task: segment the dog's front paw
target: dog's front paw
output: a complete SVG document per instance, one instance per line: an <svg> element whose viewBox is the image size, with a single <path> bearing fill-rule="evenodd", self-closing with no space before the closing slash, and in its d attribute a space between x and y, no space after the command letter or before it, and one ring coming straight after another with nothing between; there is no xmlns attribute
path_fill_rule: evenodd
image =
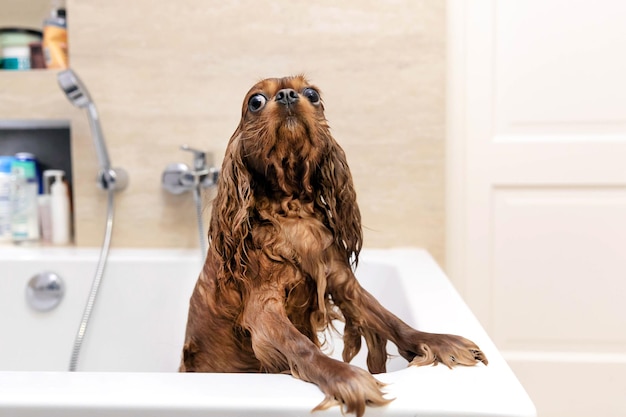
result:
<svg viewBox="0 0 626 417"><path fill-rule="evenodd" d="M445 334L421 334L416 339L411 349L402 349L401 354L410 361L410 365L419 366L442 363L450 368L457 365L463 365L470 366L481 362L487 365L488 361L485 355L475 343L461 336Z"/></svg>
<svg viewBox="0 0 626 417"><path fill-rule="evenodd" d="M335 405L339 405L342 409L342 413L354 413L357 417L361 417L364 414L366 406L380 406L388 404L393 399L386 399L382 390L384 384L375 379L370 373L360 368L341 362L337 362L333 370L332 374L329 374L324 382L319 384L321 390L325 393L326 397L313 411L322 410L326 409Z"/></svg>

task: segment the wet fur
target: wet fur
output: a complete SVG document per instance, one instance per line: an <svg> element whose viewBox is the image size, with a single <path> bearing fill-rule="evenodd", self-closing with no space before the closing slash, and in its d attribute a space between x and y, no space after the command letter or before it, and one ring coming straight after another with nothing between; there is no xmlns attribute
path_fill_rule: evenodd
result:
<svg viewBox="0 0 626 417"><path fill-rule="evenodd" d="M351 176L344 152L331 135L321 104L313 104L301 94L306 87L315 88L302 76L262 80L251 88L244 100L241 122L229 142L223 164L209 230L210 245L206 261L191 298L180 372L256 372L289 373L297 378L317 384L327 397L315 409L324 409L338 403L345 412L362 416L366 405L380 406L389 402L381 390L384 386L368 372L347 363L360 351L362 336L368 347L367 365L371 373L385 373L387 340L396 343L400 353L411 365L442 364L449 365L487 363L486 357L474 343L460 336L425 333L413 329L388 311L360 286L353 274L362 245L361 219ZM336 318L345 320L343 363L323 354L318 336ZM278 90L290 88L298 92L298 101L289 107L274 100ZM251 112L247 105L250 97L260 92L267 96L267 104L259 112Z"/></svg>

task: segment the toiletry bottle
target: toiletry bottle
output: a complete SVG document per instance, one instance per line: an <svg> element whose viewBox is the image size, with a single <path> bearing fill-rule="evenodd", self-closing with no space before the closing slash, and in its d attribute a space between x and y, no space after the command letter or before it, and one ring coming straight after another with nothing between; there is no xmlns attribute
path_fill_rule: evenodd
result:
<svg viewBox="0 0 626 417"><path fill-rule="evenodd" d="M30 48L27 46L12 46L10 47L4 47L2 51L2 64L1 69L8 70L30 70Z"/></svg>
<svg viewBox="0 0 626 417"><path fill-rule="evenodd" d="M43 29L43 43L42 43L45 62L47 68L56 69L68 68L68 53L67 26L65 0L53 0L50 16L44 20Z"/></svg>
<svg viewBox="0 0 626 417"><path fill-rule="evenodd" d="M43 190L42 174L39 168L39 164L34 154L29 152L19 152L14 155L14 158L18 161L24 161L31 162L34 166L34 172L35 178L34 180L37 184L38 194L41 194Z"/></svg>
<svg viewBox="0 0 626 417"><path fill-rule="evenodd" d="M0 69L11 70L23 70L31 68L30 51L29 44L33 42L41 42L42 38L42 31L18 27L0 27Z"/></svg>
<svg viewBox="0 0 626 417"><path fill-rule="evenodd" d="M9 156L0 156L0 242L4 242L11 241L12 237L11 230L11 207L12 203L11 196L11 183L12 181L11 168L14 158Z"/></svg>
<svg viewBox="0 0 626 417"><path fill-rule="evenodd" d="M51 207L50 184L53 180L53 175L49 174L55 170L47 170L43 172L42 185L42 192L38 197L38 207L40 227L40 231L41 241L44 243L52 243L52 230Z"/></svg>
<svg viewBox="0 0 626 417"><path fill-rule="evenodd" d="M67 185L63 180L65 173L61 170L48 170L44 172L44 177L49 176L55 178L50 186L50 207L52 231L52 243L57 244L68 244L70 241L70 209L69 194Z"/></svg>
<svg viewBox="0 0 626 417"><path fill-rule="evenodd" d="M12 182L11 197L12 201L11 222L12 240L17 243L35 241L39 239L39 229L38 206L37 202L39 186L36 171L36 164L33 159L22 154L17 154L15 159L12 164Z"/></svg>

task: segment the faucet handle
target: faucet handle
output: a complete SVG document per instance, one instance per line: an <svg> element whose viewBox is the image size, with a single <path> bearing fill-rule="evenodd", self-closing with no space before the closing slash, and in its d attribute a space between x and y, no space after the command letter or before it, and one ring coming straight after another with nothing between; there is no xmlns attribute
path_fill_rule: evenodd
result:
<svg viewBox="0 0 626 417"><path fill-rule="evenodd" d="M194 169L198 171L207 169L206 162L206 152L204 151L193 148L186 144L185 144L180 147L181 150L187 151L193 153L193 163Z"/></svg>

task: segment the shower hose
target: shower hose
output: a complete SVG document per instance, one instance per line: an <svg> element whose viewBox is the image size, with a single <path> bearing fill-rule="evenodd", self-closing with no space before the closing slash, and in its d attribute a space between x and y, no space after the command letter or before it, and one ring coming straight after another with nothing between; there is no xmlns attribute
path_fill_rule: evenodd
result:
<svg viewBox="0 0 626 417"><path fill-rule="evenodd" d="M75 338L69 367L69 371L73 372L77 370L77 366L82 344L86 333L90 318L99 290L107 260L111 241L113 223L114 207L114 191L111 186L107 191L107 216L106 221L105 234L97 266L96 270L88 298L78 330Z"/></svg>
<svg viewBox="0 0 626 417"><path fill-rule="evenodd" d="M204 231L204 227L202 213L202 197L201 185L197 184L193 189L194 199L196 207L197 225L198 228L201 256L202 261L204 261L208 250L207 237Z"/></svg>
<svg viewBox="0 0 626 417"><path fill-rule="evenodd" d="M107 191L107 215L104 239L101 250L96 270L88 298L74 342L69 367L70 372L76 372L79 357L84 338L89 324L92 311L99 291L107 260L110 247L112 232L114 212L114 190L110 188ZM196 207L197 222L199 235L201 254L203 260L207 253L207 241L205 236L202 215L202 209L201 188L198 184L193 190Z"/></svg>

